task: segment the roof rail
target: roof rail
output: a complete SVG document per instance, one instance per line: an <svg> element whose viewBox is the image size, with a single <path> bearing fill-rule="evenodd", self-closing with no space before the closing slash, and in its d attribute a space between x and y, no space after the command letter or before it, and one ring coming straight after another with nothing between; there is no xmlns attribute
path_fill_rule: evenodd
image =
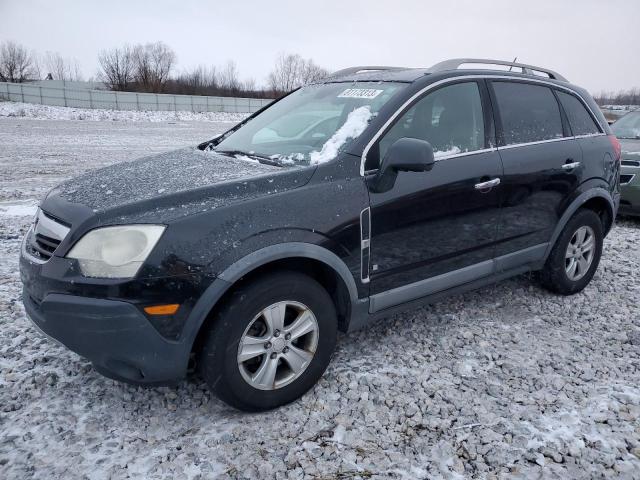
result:
<svg viewBox="0 0 640 480"><path fill-rule="evenodd" d="M401 70L405 69L401 67L381 66L359 66L355 67L350 67L333 72L326 78L330 78L342 76L368 71L394 71Z"/></svg>
<svg viewBox="0 0 640 480"><path fill-rule="evenodd" d="M472 64L495 65L514 67L520 69L523 74L530 75L535 75L535 72L540 72L548 75L552 79L563 81L567 81L566 78L554 71L545 68L514 62L488 59L460 58L458 59L451 59L436 64L429 68L430 73L434 73L451 70L455 70L464 64Z"/></svg>

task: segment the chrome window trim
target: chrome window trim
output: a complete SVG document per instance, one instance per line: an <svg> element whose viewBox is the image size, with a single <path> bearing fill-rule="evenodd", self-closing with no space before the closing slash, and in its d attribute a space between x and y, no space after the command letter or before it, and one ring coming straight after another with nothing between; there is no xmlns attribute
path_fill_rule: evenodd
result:
<svg viewBox="0 0 640 480"><path fill-rule="evenodd" d="M572 138L578 139L585 138L604 136L608 136L607 135L606 133L594 133L596 134L591 134L577 135Z"/></svg>
<svg viewBox="0 0 640 480"><path fill-rule="evenodd" d="M495 146L491 148L488 148L459 153L439 156L433 160L436 162L438 162L450 159L475 155L479 154L486 153L494 152L498 150ZM364 172L364 175L369 175L378 171L379 169L377 168L375 169L368 170Z"/></svg>
<svg viewBox="0 0 640 480"><path fill-rule="evenodd" d="M575 140L575 137L562 137L558 138L522 143L516 143L503 146L499 147L498 150L503 150L521 147L524 147L548 143L552 143L570 140Z"/></svg>
<svg viewBox="0 0 640 480"><path fill-rule="evenodd" d="M496 79L507 80L519 83L535 83L558 89L567 91L579 98L583 105L590 113L601 132L597 134L589 134L583 137L599 136L607 135L598 118L582 96L577 92L571 88L542 79L532 78L523 78L504 75L491 75L476 74L472 75L467 75L451 77L435 82L425 87L413 95L397 109L374 135L365 147L361 158L360 171L360 175L364 177L365 175L378 170L378 168L365 171L365 166L367 155L374 144L405 109L417 99L428 92L448 83L455 83L461 80ZM524 144L516 144L495 148L463 153L440 158L439 160L477 153L482 153L508 147L513 148L519 146L524 146L570 139L582 138L583 136L573 136L560 139L554 139L528 143Z"/></svg>

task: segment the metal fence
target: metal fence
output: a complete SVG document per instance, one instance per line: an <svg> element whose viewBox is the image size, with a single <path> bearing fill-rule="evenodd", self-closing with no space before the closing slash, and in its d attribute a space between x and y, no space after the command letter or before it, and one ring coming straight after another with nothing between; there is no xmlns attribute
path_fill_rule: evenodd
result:
<svg viewBox="0 0 640 480"><path fill-rule="evenodd" d="M147 111L176 111L252 113L273 101L269 99L179 95L108 91L74 88L53 87L23 83L12 83L0 82L0 99L13 101L46 105L96 109L132 110Z"/></svg>

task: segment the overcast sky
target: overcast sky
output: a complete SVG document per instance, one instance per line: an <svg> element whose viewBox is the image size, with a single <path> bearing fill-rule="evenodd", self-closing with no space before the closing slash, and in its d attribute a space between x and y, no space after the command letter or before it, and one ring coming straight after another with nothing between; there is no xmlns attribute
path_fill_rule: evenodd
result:
<svg viewBox="0 0 640 480"><path fill-rule="evenodd" d="M355 65L381 65L428 66L441 60L454 57L476 57L519 60L557 70L570 80L595 92L640 86L640 0L470 0L412 1L286 0L251 1L159 0L150 1L122 0L0 0L0 40L13 40L39 52L55 51L78 60L86 77L97 73L97 53L102 49L120 45L162 40L176 51L179 71L201 64L220 65L231 59L235 60L242 78L254 77L259 84L263 84L274 60L280 52L300 53L330 70Z"/></svg>

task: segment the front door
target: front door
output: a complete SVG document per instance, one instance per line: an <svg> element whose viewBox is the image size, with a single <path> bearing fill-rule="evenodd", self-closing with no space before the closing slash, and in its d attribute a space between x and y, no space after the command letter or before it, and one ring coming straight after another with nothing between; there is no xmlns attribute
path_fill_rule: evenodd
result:
<svg viewBox="0 0 640 480"><path fill-rule="evenodd" d="M375 190L375 172L368 172L367 181L370 190L371 230L369 273L372 311L377 311L492 274L494 270L493 261L499 216L502 167L499 155L492 146L492 121L486 105L487 99L484 82L467 81L447 85L430 92L410 106L374 145L369 153L373 159L383 158L390 145L399 138L410 137L430 141L435 153L436 163L429 172L399 172L393 187L384 193Z"/></svg>

